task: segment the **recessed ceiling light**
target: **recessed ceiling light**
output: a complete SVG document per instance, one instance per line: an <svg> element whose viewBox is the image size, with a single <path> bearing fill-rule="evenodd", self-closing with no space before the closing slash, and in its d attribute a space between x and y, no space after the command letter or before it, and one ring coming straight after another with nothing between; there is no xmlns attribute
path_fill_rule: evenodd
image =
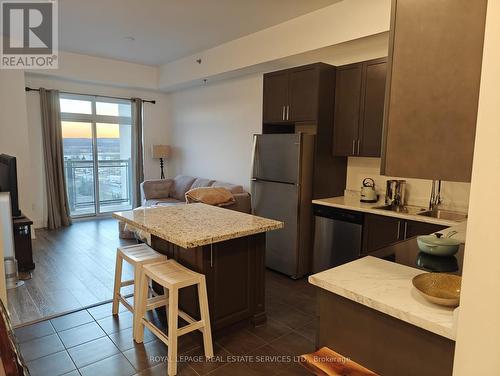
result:
<svg viewBox="0 0 500 376"><path fill-rule="evenodd" d="M129 41L135 41L135 37L131 36L126 36L125 39Z"/></svg>

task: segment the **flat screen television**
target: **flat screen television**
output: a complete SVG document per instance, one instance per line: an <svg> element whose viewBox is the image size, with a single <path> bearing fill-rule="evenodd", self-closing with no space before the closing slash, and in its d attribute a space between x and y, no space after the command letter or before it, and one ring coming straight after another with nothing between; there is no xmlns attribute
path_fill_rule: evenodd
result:
<svg viewBox="0 0 500 376"><path fill-rule="evenodd" d="M17 175L16 158L5 154L0 154L0 192L10 192L11 203L12 217L21 217L21 212L19 209L18 191L17 184Z"/></svg>

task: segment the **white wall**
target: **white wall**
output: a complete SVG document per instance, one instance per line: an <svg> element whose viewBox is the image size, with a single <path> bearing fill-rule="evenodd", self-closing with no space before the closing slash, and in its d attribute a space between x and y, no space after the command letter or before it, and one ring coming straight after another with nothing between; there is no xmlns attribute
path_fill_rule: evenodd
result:
<svg viewBox="0 0 500 376"><path fill-rule="evenodd" d="M169 176L179 173L222 180L241 184L247 188L249 187L252 143L252 135L261 131L262 108L262 75L254 75L218 83L199 88L176 92L170 95L171 101L171 137L173 148L173 160L167 171Z"/></svg>
<svg viewBox="0 0 500 376"><path fill-rule="evenodd" d="M156 104L144 103L144 171L146 179L159 178L159 161L151 159L151 144L169 144L167 133L169 112L169 104L167 95L157 92L134 89L119 88L101 85L84 84L50 77L43 77L38 75L26 74L26 85L35 88L41 87L79 93L125 97L137 97L156 100ZM43 156L39 94L35 92L28 92L27 97L27 122L29 145L31 156L30 160L31 168L31 187L37 187L33 190L34 200L33 218L37 227L43 227L46 221L47 213L46 207L45 178ZM24 78L22 85L24 89Z"/></svg>
<svg viewBox="0 0 500 376"><path fill-rule="evenodd" d="M170 138L174 147L173 160L167 173L171 176L179 173L223 180L242 185L248 189L250 180L252 141L252 134L261 133L263 92L262 72L250 75L208 84L202 87L181 90L170 93L171 105ZM303 57L299 56L292 57L291 62L307 63L313 61L321 61L336 65L386 56L388 47L386 33L331 47L318 53L312 53Z"/></svg>
<svg viewBox="0 0 500 376"><path fill-rule="evenodd" d="M31 166L31 154L30 150L28 125L26 111L26 98L24 88L24 73L19 70L0 70L0 153L14 155L17 159L18 187L20 208L29 217L33 217L33 184Z"/></svg>
<svg viewBox="0 0 500 376"><path fill-rule="evenodd" d="M489 1L488 4L485 41L475 145L466 249L464 261L461 300L455 356L454 376L485 375L500 375L500 253L498 242L500 225L499 204L488 190L500 187L500 149L498 143L500 139L500 128L498 117L500 74L500 1Z"/></svg>
<svg viewBox="0 0 500 376"><path fill-rule="evenodd" d="M346 190L359 191L362 184L363 179L369 177L375 180L376 185L376 189L379 194L384 195L386 188L386 181L390 179L404 179L407 183L407 187L406 191L408 204L427 207L429 201L432 183L430 180L403 178L398 178L380 175L380 170L381 158L374 158L349 157L348 162ZM442 182L441 198L443 207L463 212L467 212L469 199L470 187L470 183L448 182Z"/></svg>
<svg viewBox="0 0 500 376"><path fill-rule="evenodd" d="M152 90L158 90L159 74L159 68L155 66L151 66L133 63L106 58L81 54L59 51L59 58L58 69L52 70L33 70L32 73L37 73L56 78L70 80L87 83L100 84L122 87L137 88Z"/></svg>

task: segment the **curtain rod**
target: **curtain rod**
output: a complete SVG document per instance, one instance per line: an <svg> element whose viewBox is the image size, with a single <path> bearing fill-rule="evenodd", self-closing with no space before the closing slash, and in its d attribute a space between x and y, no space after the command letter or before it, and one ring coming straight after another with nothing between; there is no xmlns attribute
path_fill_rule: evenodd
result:
<svg viewBox="0 0 500 376"><path fill-rule="evenodd" d="M78 93L68 92L62 91L59 93L65 94L78 95L93 96L105 98L109 98L125 100L131 100L134 98L128 98L111 96L101 95L94 95ZM25 91L29 92L30 91L34 91L39 92L41 88L35 88L25 87ZM142 101L143 102L155 104L157 102L154 100L147 100L141 99Z"/></svg>

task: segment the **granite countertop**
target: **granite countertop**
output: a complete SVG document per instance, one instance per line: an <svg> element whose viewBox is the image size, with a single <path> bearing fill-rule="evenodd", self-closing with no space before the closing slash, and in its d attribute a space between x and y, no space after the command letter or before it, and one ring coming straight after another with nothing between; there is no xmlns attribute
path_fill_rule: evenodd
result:
<svg viewBox="0 0 500 376"><path fill-rule="evenodd" d="M375 203L362 203L359 199L359 193L355 194L350 192L344 196L312 200L312 203L315 204L344 209L369 213L379 215L411 220L414 221L447 226L455 226L464 222L459 222L435 218L408 213L395 212L388 210L378 209L376 208L385 205L384 198ZM418 207L409 206L410 208L414 208L418 212Z"/></svg>
<svg viewBox="0 0 500 376"><path fill-rule="evenodd" d="M278 221L200 203L168 206L148 208L139 208L129 211L113 213L113 217L142 230L184 248L192 248L218 242L283 228L283 222Z"/></svg>
<svg viewBox="0 0 500 376"><path fill-rule="evenodd" d="M417 269L373 257L368 256L349 263L312 275L308 278L311 284L406 322L452 340L456 339L456 320L453 308L442 307L431 303L424 299L412 285L412 278L423 272Z"/></svg>

